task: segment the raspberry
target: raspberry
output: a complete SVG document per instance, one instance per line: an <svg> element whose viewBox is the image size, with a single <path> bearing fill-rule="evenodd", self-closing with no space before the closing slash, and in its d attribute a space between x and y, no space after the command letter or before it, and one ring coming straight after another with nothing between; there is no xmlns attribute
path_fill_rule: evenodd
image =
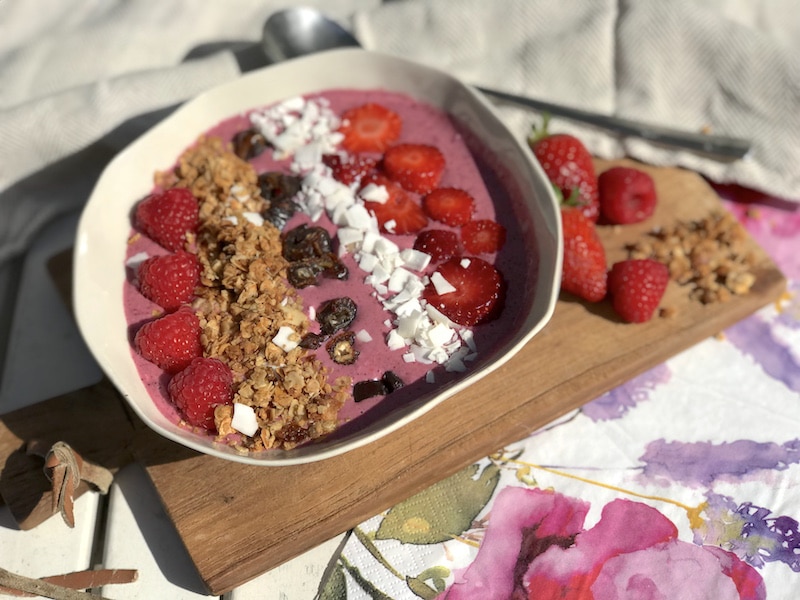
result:
<svg viewBox="0 0 800 600"><path fill-rule="evenodd" d="M667 287L670 277L668 267L662 263L652 259L629 259L614 263L608 275L608 290L612 296L612 304L615 311L624 321L632 323L640 323L648 321L653 317L659 305Z"/></svg>
<svg viewBox="0 0 800 600"><path fill-rule="evenodd" d="M175 252L185 249L186 233L196 231L199 217L199 209L197 201L188 189L182 188L174 188L163 192L150 195L139 203L135 212L135 225L146 235L166 249Z"/></svg>
<svg viewBox="0 0 800 600"><path fill-rule="evenodd" d="M193 299L199 280L200 269L195 255L182 251L174 254L152 257L148 259L140 265L138 275L140 292L147 298L160 306L170 313Z"/></svg>
<svg viewBox="0 0 800 600"><path fill-rule="evenodd" d="M168 391L170 398L182 413L187 422L195 426L203 428L209 431L215 431L214 410L218 406L232 403L233 395L232 387L233 379L232 371L226 364L217 359L200 357L194 359L186 368L173 376L168 385Z"/></svg>
<svg viewBox="0 0 800 600"><path fill-rule="evenodd" d="M176 311L144 324L136 333L134 339L134 346L138 354L170 374L174 374L186 368L193 359L202 356L202 349L200 337L200 320L191 308L184 306Z"/></svg>
<svg viewBox="0 0 800 600"><path fill-rule="evenodd" d="M600 208L602 215L609 224L628 224L641 222L650 217L655 211L657 203L657 195L654 182L650 175L640 170L628 167L618 166L601 173L598 179Z"/></svg>

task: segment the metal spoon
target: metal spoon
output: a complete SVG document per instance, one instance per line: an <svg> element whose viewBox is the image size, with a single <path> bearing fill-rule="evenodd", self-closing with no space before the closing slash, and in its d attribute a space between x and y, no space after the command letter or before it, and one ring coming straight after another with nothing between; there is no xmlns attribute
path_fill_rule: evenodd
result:
<svg viewBox="0 0 800 600"><path fill-rule="evenodd" d="M581 122L624 135L641 138L657 144L696 151L720 159L729 160L741 158L750 150L750 142L744 139L687 132L638 122L613 116L599 114L542 101L480 86L475 87L483 93L497 100ZM342 47L360 47L358 40L345 29L313 8L302 7L283 10L270 15L264 26L262 36L262 49L272 63L324 50Z"/></svg>

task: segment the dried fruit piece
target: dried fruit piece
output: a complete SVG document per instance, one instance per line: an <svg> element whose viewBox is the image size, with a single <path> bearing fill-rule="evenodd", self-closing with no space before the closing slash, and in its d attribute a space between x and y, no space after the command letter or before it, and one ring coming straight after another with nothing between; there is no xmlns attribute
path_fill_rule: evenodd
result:
<svg viewBox="0 0 800 600"><path fill-rule="evenodd" d="M139 289L144 296L169 312L176 310L182 305L191 301L194 297L196 288L199 284L200 278L200 269L196 256L187 252L180 251L174 254L153 257L149 258L140 265L138 271Z"/></svg>
<svg viewBox="0 0 800 600"><path fill-rule="evenodd" d="M393 392L401 388L405 385L402 379L396 374L392 371L386 371L383 375L381 381L383 382L389 393Z"/></svg>
<svg viewBox="0 0 800 600"><path fill-rule="evenodd" d="M505 299L505 282L499 271L491 264L479 258L471 257L467 258L452 258L439 265L430 282L423 291L423 298L434 307L457 324L469 327L495 318L501 310ZM437 274L455 289L451 291L437 291Z"/></svg>
<svg viewBox="0 0 800 600"><path fill-rule="evenodd" d="M391 371L386 371L380 380L366 380L357 382L353 387L353 397L355 402L360 402L372 397L387 395L403 387L404 383L401 378Z"/></svg>
<svg viewBox="0 0 800 600"><path fill-rule="evenodd" d="M355 402L360 402L369 398L373 397L386 395L388 393L388 389L382 380L365 380L354 383L353 390L353 398Z"/></svg>
<svg viewBox="0 0 800 600"><path fill-rule="evenodd" d="M259 175L258 180L259 189L262 197L269 202L269 207L261 214L265 219L279 229L283 229L298 209L294 199L301 186L301 181L299 177L278 172L266 172Z"/></svg>
<svg viewBox="0 0 800 600"><path fill-rule="evenodd" d="M137 205L134 218L136 227L153 240L166 249L174 252L184 249L186 242L187 234L197 231L199 219L199 209L197 200L187 188L173 188L160 193L153 194L144 199Z"/></svg>
<svg viewBox="0 0 800 600"><path fill-rule="evenodd" d="M229 367L219 359L201 357L195 359L183 370L173 376L168 385L168 392L171 400L182 413L187 422L195 426L211 431L215 431L214 416L214 411L217 406L231 403L233 396L232 386L233 382L233 376Z"/></svg>
<svg viewBox="0 0 800 600"><path fill-rule="evenodd" d="M193 359L202 356L203 352L200 337L200 321L194 311L188 306L184 306L176 311L146 323L136 332L134 339L134 349L143 357L168 373L173 374L186 368Z"/></svg>
<svg viewBox="0 0 800 600"><path fill-rule="evenodd" d="M326 349L329 355L334 362L341 365L351 365L356 361L360 353L355 347L355 334L351 331L341 331L332 337L326 344Z"/></svg>
<svg viewBox="0 0 800 600"><path fill-rule="evenodd" d="M605 250L597 233L594 222L590 220L577 208L562 208L561 212L564 244L561 289L576 295L590 302L598 302L605 297L607 289L607 275Z"/></svg>
<svg viewBox="0 0 800 600"><path fill-rule="evenodd" d="M350 152L383 152L399 137L402 126L402 121L399 115L386 107L375 103L368 103L349 110L342 115L342 123L339 130L344 136L342 146Z"/></svg>
<svg viewBox="0 0 800 600"><path fill-rule="evenodd" d="M413 248L431 256L431 261L435 263L441 262L450 258L461 255L461 249L458 236L455 232L443 230L436 230L432 229L423 231L416 238Z"/></svg>
<svg viewBox="0 0 800 600"><path fill-rule="evenodd" d="M325 303L317 313L316 319L320 324L321 332L326 335L331 335L350 326L357 315L357 305L350 297L343 297L330 300Z"/></svg>
<svg viewBox="0 0 800 600"><path fill-rule="evenodd" d="M428 219L420 205L413 199L397 184L380 174L375 174L364 180L365 185L372 183L386 188L389 196L385 203L369 201L364 202L365 208L375 216L381 229L385 232L399 234L409 234L418 232L427 226Z"/></svg>
<svg viewBox="0 0 800 600"><path fill-rule="evenodd" d="M466 251L473 254L496 253L504 246L506 239L506 228L492 220L484 219L469 222L461 227L461 241Z"/></svg>
<svg viewBox="0 0 800 600"><path fill-rule="evenodd" d="M475 208L474 198L467 191L457 188L443 187L434 189L423 198L422 205L426 213L430 218L450 226L459 227L469 222L472 218Z"/></svg>
<svg viewBox="0 0 800 600"><path fill-rule="evenodd" d="M669 280L669 269L662 263L652 259L629 259L614 264L608 275L608 288L611 295L613 308L622 319L628 322L637 323L645 322L651 319L663 297Z"/></svg>
<svg viewBox="0 0 800 600"><path fill-rule="evenodd" d="M641 222L650 217L654 213L657 202L657 198L654 181L650 175L638 169L622 166L609 168L598 176L600 212L609 224L629 224Z"/></svg>
<svg viewBox="0 0 800 600"><path fill-rule="evenodd" d="M332 252L332 243L331 238L327 230L321 227L310 227L305 224L302 224L286 233L282 237L282 252L285 259L289 261L295 261L310 258L320 257L324 255Z"/></svg>
<svg viewBox="0 0 800 600"><path fill-rule="evenodd" d="M268 146L267 140L259 131L254 128L250 128L236 133L233 138L232 143L234 153L240 158L244 160L249 160L258 156L266 150Z"/></svg>

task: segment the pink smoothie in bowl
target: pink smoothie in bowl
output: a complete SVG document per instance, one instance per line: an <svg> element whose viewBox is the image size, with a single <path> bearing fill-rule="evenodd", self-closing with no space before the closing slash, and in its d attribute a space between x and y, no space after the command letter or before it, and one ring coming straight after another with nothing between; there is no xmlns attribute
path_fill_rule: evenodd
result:
<svg viewBox="0 0 800 600"><path fill-rule="evenodd" d="M246 261L245 270L301 226L325 229L337 266L303 287L290 284L285 261L280 272L281 287L255 279L261 303L285 320L265 319L255 333L226 316L237 306L217 299L226 282L204 276L206 287L191 304L208 330L239 326L253 342L246 352L216 354L231 341L209 340L204 330L204 353L230 363L234 373L234 403L253 407L258 428L248 436L232 425L232 406L217 408L214 428L193 431L241 453L275 452L337 439L412 412L460 380L486 368L527 322L536 286L540 262L530 210L523 207L523 196L498 155L490 152L450 114L404 94L381 90L332 89L234 115L211 128L171 166L156 174L154 193L169 187L189 187L213 222L188 239L187 250L202 253L206 230L225 231L226 240L271 234L272 248L261 242L257 254L246 259L232 250L233 260ZM323 156L352 156L341 148L340 119L346 110L369 103L378 104L401 116L401 134L392 144L422 144L436 147L446 159L438 186L465 189L476 202L472 219L496 221L505 229L505 242L499 251L474 255L461 251L462 266L478 259L492 264L504 279L504 299L490 319L473 326L459 325L425 302L421 291L431 284L439 264L413 248L417 234L393 235L391 224L381 229L363 201L381 197L381 186L364 187L366 180L346 184L335 180ZM133 227L128 244L123 299L131 339L140 326L165 313L163 309L140 294L136 271L144 259L169 252ZM170 376L131 348L132 359L153 401L168 420L190 428L166 391ZM355 318L341 332L323 335L319 316L328 301L347 298L356 308ZM338 362L328 343L339 333L345 335L344 348L358 356ZM279 186L295 185L286 197L269 200L268 173ZM458 228L431 219L425 228L460 232ZM217 256L200 258L210 274ZM197 172L200 163L218 173ZM424 194L407 192L419 204ZM279 202L292 209L275 213ZM310 401L306 389L319 395Z"/></svg>

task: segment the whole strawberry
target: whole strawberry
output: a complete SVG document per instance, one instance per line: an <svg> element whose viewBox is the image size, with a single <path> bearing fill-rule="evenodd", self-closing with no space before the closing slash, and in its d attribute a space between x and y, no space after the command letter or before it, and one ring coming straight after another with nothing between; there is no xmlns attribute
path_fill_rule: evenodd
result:
<svg viewBox="0 0 800 600"><path fill-rule="evenodd" d="M185 248L187 233L195 232L198 226L199 212L198 202L189 190L184 188L173 188L160 193L153 194L147 197L138 204L135 211L135 226L146 235L166 249L175 252Z"/></svg>
<svg viewBox="0 0 800 600"><path fill-rule="evenodd" d="M199 319L195 312L188 306L184 306L173 313L169 313L152 321L145 323L136 333L134 339L134 347L141 356L159 367L168 373L173 374L183 370L195 358L202 356L203 352L200 336L201 332Z"/></svg>
<svg viewBox="0 0 800 600"><path fill-rule="evenodd" d="M170 254L148 258L139 267L138 273L139 289L143 296L154 302L169 312L176 310L182 305L191 301L195 295L195 289L199 283L200 268L196 256L190 253L181 251L174 254Z"/></svg>
<svg viewBox="0 0 800 600"><path fill-rule="evenodd" d="M631 167L617 166L609 169L600 174L598 179L600 207L603 218L610 224L625 224L638 223L652 216L656 208L657 200L655 185L651 176L643 171Z"/></svg>
<svg viewBox="0 0 800 600"><path fill-rule="evenodd" d="M545 117L542 129L534 129L528 140L529 145L551 183L559 189L563 198L573 197L573 190L577 190L577 203L586 217L593 222L597 222L600 212L598 189L598 181L591 155L583 143L577 138L568 134L550 134L547 130L548 117Z"/></svg>
<svg viewBox="0 0 800 600"><path fill-rule="evenodd" d="M576 207L565 207L561 209L564 244L564 253L562 267L561 289L590 302L600 302L607 294L607 272L605 250L595 228L595 224Z"/></svg>
<svg viewBox="0 0 800 600"><path fill-rule="evenodd" d="M168 391L170 399L182 413L186 421L195 426L211 431L216 429L214 419L214 409L220 405L231 404L233 397L232 389L233 377L231 369L224 363L217 359L202 357L195 359L183 370L173 376L168 385Z"/></svg>
<svg viewBox="0 0 800 600"><path fill-rule="evenodd" d="M629 259L614 264L608 275L608 286L612 299L613 308L623 320L633 323L642 323L651 319L659 305L667 287L669 279L669 271L667 266L662 263L652 259Z"/></svg>

